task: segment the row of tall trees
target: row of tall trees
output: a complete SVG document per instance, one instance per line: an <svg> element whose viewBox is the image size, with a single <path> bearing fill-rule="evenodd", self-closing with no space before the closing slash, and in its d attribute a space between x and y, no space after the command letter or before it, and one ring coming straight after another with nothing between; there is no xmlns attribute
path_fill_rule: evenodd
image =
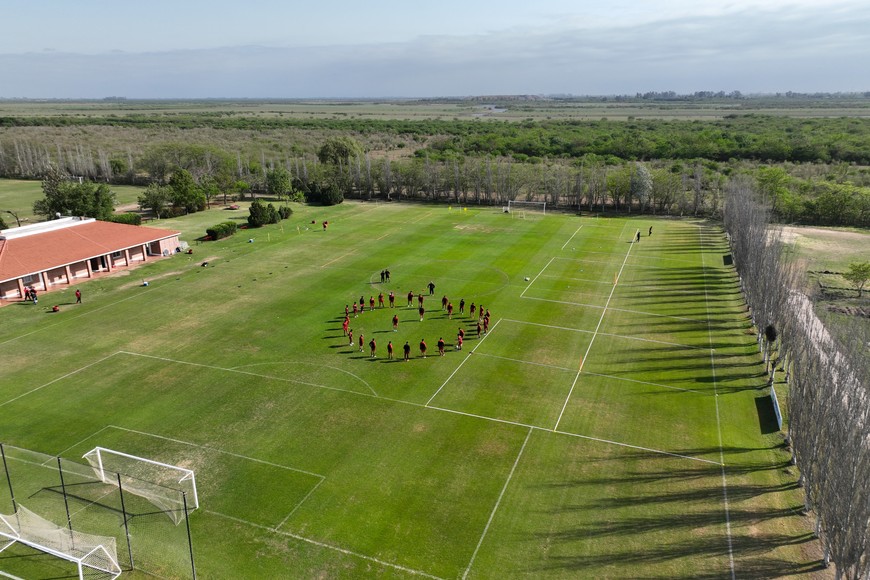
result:
<svg viewBox="0 0 870 580"><path fill-rule="evenodd" d="M728 184L724 219L737 269L768 369L771 385L777 368L785 368L788 385L789 439L805 493L806 509L815 515L816 532L823 544L825 563L834 561L838 578L866 578L870 572L870 426L870 367L864 340L839 341L830 335L814 313L810 300L798 291L799 265L790 258L776 228L770 226L771 204L765 203L754 182L736 178Z"/></svg>

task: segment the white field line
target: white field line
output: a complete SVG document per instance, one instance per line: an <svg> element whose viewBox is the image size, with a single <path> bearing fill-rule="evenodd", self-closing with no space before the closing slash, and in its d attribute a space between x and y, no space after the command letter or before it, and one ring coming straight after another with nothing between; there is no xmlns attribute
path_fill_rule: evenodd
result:
<svg viewBox="0 0 870 580"><path fill-rule="evenodd" d="M21 578L0 570L0 576L13 580L26 580L22 578Z"/></svg>
<svg viewBox="0 0 870 580"><path fill-rule="evenodd" d="M418 218L408 223L415 224L426 218L433 213L433 211L429 211Z"/></svg>
<svg viewBox="0 0 870 580"><path fill-rule="evenodd" d="M538 274L530 283L526 285L526 287L520 295L520 297L524 297L524 295L528 288L530 288L538 278L549 266L557 257L553 257L548 262L541 270Z"/></svg>
<svg viewBox="0 0 870 580"><path fill-rule="evenodd" d="M485 334L482 338L449 376L434 394L430 398L424 406L424 407L428 407L429 405L440 392L471 356L475 351L485 340L490 333L493 332L501 320L500 318L493 326L489 333Z"/></svg>
<svg viewBox="0 0 870 580"><path fill-rule="evenodd" d="M388 232L384 234L383 235L376 239L376 241L379 241L383 239L391 234L391 232Z"/></svg>
<svg viewBox="0 0 870 580"><path fill-rule="evenodd" d="M488 531L502 500L505 493L511 481L520 460L533 431L530 428L526 437L519 451L502 489L493 508L477 545L465 570L462 577L465 580L469 573Z"/></svg>
<svg viewBox="0 0 870 580"><path fill-rule="evenodd" d="M62 376L56 378L44 384L19 395L1 403L0 402L0 407L15 401L60 381L89 368L95 365L99 364L116 355L119 352L116 352L75 370L72 371Z"/></svg>
<svg viewBox="0 0 870 580"><path fill-rule="evenodd" d="M659 383L644 381L611 375L607 374L597 373L587 371L585 374L591 376L597 376L614 380L639 384L674 390L678 391L689 392L707 396L709 394L702 391L672 386Z"/></svg>
<svg viewBox="0 0 870 580"><path fill-rule="evenodd" d="M715 461L666 451L629 444L579 434L575 433L557 430L542 429L542 430L568 436L594 441L647 452L657 454L696 461L716 465L721 465L721 463Z"/></svg>
<svg viewBox="0 0 870 580"><path fill-rule="evenodd" d="M723 445L720 413L714 354L711 347L710 360L713 385L715 395L714 399L716 415L716 420L718 436L723 499L725 515L726 530L731 579L736 580L734 560L730 513ZM707 324L709 344L712 348L712 331L709 321L709 305L706 278L707 267L704 263L704 254L701 254L701 264L704 275L704 283L705 305L708 320ZM699 243L703 247L703 231L699 225Z"/></svg>
<svg viewBox="0 0 870 580"><path fill-rule="evenodd" d="M580 258L561 257L557 256L556 259L562 261L568 261L592 264L608 265L612 265L613 261L592 260ZM641 265L631 264L634 269L664 269L669 270L670 268L661 266ZM599 252L598 253L606 255L619 255L619 254ZM596 252L587 252L590 253L596 253Z"/></svg>
<svg viewBox="0 0 870 580"><path fill-rule="evenodd" d="M211 446L198 444L152 433L123 427L115 425L109 425L105 427L172 442L180 444L216 452L237 458L289 471L297 472L323 480L326 478L324 475L275 463L227 451Z"/></svg>
<svg viewBox="0 0 870 580"><path fill-rule="evenodd" d="M111 425L107 425L93 433L85 437L81 440L69 446L60 452L56 454L58 457L62 455L72 449L80 445L86 441L98 435L107 429L111 428Z"/></svg>
<svg viewBox="0 0 870 580"><path fill-rule="evenodd" d="M573 281L590 283L603 285L612 286L612 282L606 281L594 280L581 278L565 277L557 275L544 275L543 278L551 278L555 279Z"/></svg>
<svg viewBox="0 0 870 580"><path fill-rule="evenodd" d="M325 480L325 478L323 478L314 485L309 491L283 519L275 526L275 530L277 530L283 526L302 505L317 489Z"/></svg>
<svg viewBox="0 0 870 580"><path fill-rule="evenodd" d="M603 333L599 332L600 335L644 342L648 342L673 346L689 349L707 350L707 347L702 347L696 346L657 340L610 333ZM503 319L507 322L530 325L563 330L574 332L591 334L594 332L588 330L565 327L510 319ZM612 308L610 310L618 310Z"/></svg>
<svg viewBox="0 0 870 580"><path fill-rule="evenodd" d="M534 362L491 354L482 353L478 355L482 357L487 357L514 362L522 364L545 367L570 372L574 372L575 369L551 364Z"/></svg>
<svg viewBox="0 0 870 580"><path fill-rule="evenodd" d="M274 528L252 522L210 510L204 510L204 512L219 517L256 528L274 533L326 549L332 550L347 555L355 557L413 575L426 577L435 580L444 580L439 577L417 570L400 565L392 563L370 556L306 537L290 532L278 530Z"/></svg>
<svg viewBox="0 0 870 580"><path fill-rule="evenodd" d="M355 253L355 251L351 251L331 260L320 266L321 269L326 267L335 262L342 259Z"/></svg>
<svg viewBox="0 0 870 580"><path fill-rule="evenodd" d="M563 251L565 248L568 244L576 235L583 227L583 225L580 225L575 231L569 239L565 242L561 248Z"/></svg>
<svg viewBox="0 0 870 580"><path fill-rule="evenodd" d="M607 308L617 287L619 278L622 274L624 268L634 244L632 242L629 246L622 264L618 272L609 296L605 304L598 322L592 337L580 363L578 370L562 408L556 423L553 429L554 431L558 430L558 427L581 373L586 360L597 336L599 330L607 311Z"/></svg>
<svg viewBox="0 0 870 580"><path fill-rule="evenodd" d="M309 363L297 361L285 361L287 362L276 363L272 362L254 363L246 365L242 365L234 367L230 367L229 370L237 370L257 366L264 366L280 364L293 364L314 366L320 368L326 368L344 373L356 379L370 389L373 394L378 395L368 382L351 372L337 367L315 363Z"/></svg>
<svg viewBox="0 0 870 580"><path fill-rule="evenodd" d="M360 393L355 391L293 379L265 375L222 367L163 357L127 351L119 351L119 353L133 356L198 367L234 373L282 382L302 385L335 391L353 393L378 398L377 394Z"/></svg>
<svg viewBox="0 0 870 580"><path fill-rule="evenodd" d="M676 316L622 308L610 307L611 311L621 312L678 320L701 323L705 324L709 321L686 317ZM522 298L546 302L591 308L603 309L604 307L600 305L570 301L559 300L536 297L521 296Z"/></svg>

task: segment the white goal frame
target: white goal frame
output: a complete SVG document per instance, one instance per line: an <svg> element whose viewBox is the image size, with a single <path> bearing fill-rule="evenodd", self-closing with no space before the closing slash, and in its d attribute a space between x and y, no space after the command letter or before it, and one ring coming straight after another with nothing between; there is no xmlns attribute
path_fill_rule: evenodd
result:
<svg viewBox="0 0 870 580"><path fill-rule="evenodd" d="M78 577L81 580L94 578L96 573L110 580L118 578L122 572L118 562L115 538L83 533L59 526L28 510L19 504L16 513L11 515L0 514L0 552L13 545L18 543L76 564Z"/></svg>
<svg viewBox="0 0 870 580"><path fill-rule="evenodd" d="M507 213L512 213L515 211L538 211L545 215L546 213L546 201L535 201L513 200L508 200Z"/></svg>
<svg viewBox="0 0 870 580"><path fill-rule="evenodd" d="M198 508L199 504L194 471L189 469L101 447L96 447L82 456L90 464L98 478L104 483L120 487L125 491L144 498L165 511L176 525L185 519L188 513ZM131 473L130 465L141 464L135 473ZM177 492L178 496L172 497L172 491Z"/></svg>

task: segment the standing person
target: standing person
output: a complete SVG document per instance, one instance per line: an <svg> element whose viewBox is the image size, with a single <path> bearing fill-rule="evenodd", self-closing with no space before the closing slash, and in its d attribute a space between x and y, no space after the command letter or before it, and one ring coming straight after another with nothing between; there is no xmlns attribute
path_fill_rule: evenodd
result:
<svg viewBox="0 0 870 580"><path fill-rule="evenodd" d="M421 305L420 307L419 305L418 312L420 317L420 321L421 323L424 319L425 308Z"/></svg>
<svg viewBox="0 0 870 580"><path fill-rule="evenodd" d="M348 317L349 313L349 307L346 303L345 312L345 316Z"/></svg>
<svg viewBox="0 0 870 580"><path fill-rule="evenodd" d="M399 319L398 315L397 314L393 316L392 321L393 327L393 331L396 332L398 331Z"/></svg>
<svg viewBox="0 0 870 580"><path fill-rule="evenodd" d="M326 231L328 226L328 221L324 221L322 225L323 225L323 230Z"/></svg>
<svg viewBox="0 0 870 580"><path fill-rule="evenodd" d="M384 274L385 272L385 280L388 282L390 282L391 278L390 277L390 273L389 269L385 269Z"/></svg>
<svg viewBox="0 0 870 580"><path fill-rule="evenodd" d="M418 296L418 305L421 306L422 306L424 301L424 297L422 293L421 292Z"/></svg>
<svg viewBox="0 0 870 580"><path fill-rule="evenodd" d="M470 307L470 317L474 318L475 316L476 311L476 307L474 302L471 302Z"/></svg>
<svg viewBox="0 0 870 580"><path fill-rule="evenodd" d="M35 288L31 287L31 296L32 302L34 305L38 303L37 292Z"/></svg>
<svg viewBox="0 0 870 580"><path fill-rule="evenodd" d="M359 309L360 313L363 313L364 311L365 302L364 300L364 296L361 295L359 299Z"/></svg>
<svg viewBox="0 0 870 580"><path fill-rule="evenodd" d="M390 308L393 308L395 303L395 295L393 291L390 291L388 298Z"/></svg>
<svg viewBox="0 0 870 580"><path fill-rule="evenodd" d="M371 311L375 310L374 309L375 304L375 300L373 295L371 295L369 300L370 310Z"/></svg>
<svg viewBox="0 0 870 580"><path fill-rule="evenodd" d="M409 291L407 295L407 306L408 308L412 307L413 299L414 295L413 291Z"/></svg>
<svg viewBox="0 0 870 580"><path fill-rule="evenodd" d="M454 308L452 303L448 303L447 306L448 319L452 319L453 308Z"/></svg>
<svg viewBox="0 0 870 580"><path fill-rule="evenodd" d="M384 308L384 296L383 292L380 292L378 298L379 309L380 308Z"/></svg>
<svg viewBox="0 0 870 580"><path fill-rule="evenodd" d="M353 347L354 345L353 334L353 330L349 328L348 332L349 344L347 345Z"/></svg>
<svg viewBox="0 0 870 580"><path fill-rule="evenodd" d="M394 349L393 345L391 341L389 341L387 347L388 357L391 361L394 357L393 355Z"/></svg>
<svg viewBox="0 0 870 580"><path fill-rule="evenodd" d="M25 286L24 296L24 300L27 301L31 301L30 288L29 286Z"/></svg>
<svg viewBox="0 0 870 580"><path fill-rule="evenodd" d="M459 307L459 314L464 316L465 312L465 302L464 298L460 300Z"/></svg>
<svg viewBox="0 0 870 580"><path fill-rule="evenodd" d="M343 335L346 336L349 328L349 318L346 316L344 319L343 324L342 322Z"/></svg>
<svg viewBox="0 0 870 580"><path fill-rule="evenodd" d="M456 350L462 350L463 339L463 335L459 334L458 336L457 334Z"/></svg>
<svg viewBox="0 0 870 580"><path fill-rule="evenodd" d="M476 327L477 334L477 338L479 339L481 335L482 330L482 326L480 320L478 320Z"/></svg>
<svg viewBox="0 0 870 580"><path fill-rule="evenodd" d="M438 341L437 345L439 352L439 356L444 356L445 340L444 342L443 337L440 337Z"/></svg>
<svg viewBox="0 0 870 580"><path fill-rule="evenodd" d="M488 331L489 323L489 318L484 316L483 321L483 332L485 335Z"/></svg>
<svg viewBox="0 0 870 580"><path fill-rule="evenodd" d="M651 225L649 228L648 236L651 236L652 234L653 228Z"/></svg>
<svg viewBox="0 0 870 580"><path fill-rule="evenodd" d="M77 304L81 304L82 302L82 295L80 289L76 289L75 294L76 298L76 302Z"/></svg>
<svg viewBox="0 0 870 580"><path fill-rule="evenodd" d="M434 295L435 286L434 281L430 281L428 285L429 293L430 297L432 295Z"/></svg>
<svg viewBox="0 0 870 580"><path fill-rule="evenodd" d="M426 344L424 339L421 339L419 346L419 348L422 358L426 358L427 345Z"/></svg>
<svg viewBox="0 0 870 580"><path fill-rule="evenodd" d="M353 312L354 318L358 317L358 307L356 302L354 302L353 305Z"/></svg>
<svg viewBox="0 0 870 580"><path fill-rule="evenodd" d="M462 338L464 339L465 332L463 328L461 327L459 327L458 331L458 335Z"/></svg>
<svg viewBox="0 0 870 580"><path fill-rule="evenodd" d="M370 357L372 358L376 358L376 342L375 338L372 338L369 342L370 353L371 353Z"/></svg>
<svg viewBox="0 0 870 580"><path fill-rule="evenodd" d="M639 242L640 238L640 231L638 230L636 234L635 242Z"/></svg>
<svg viewBox="0 0 870 580"><path fill-rule="evenodd" d="M445 295L444 295L441 300L441 305L442 310L446 309L446 307L449 301L447 296Z"/></svg>
<svg viewBox="0 0 870 580"><path fill-rule="evenodd" d="M360 333L358 341L359 348L359 352L363 352L364 346L364 334Z"/></svg>
<svg viewBox="0 0 870 580"><path fill-rule="evenodd" d="M484 314L484 306L481 304L478 308L478 314L479 318L483 318Z"/></svg>
<svg viewBox="0 0 870 580"><path fill-rule="evenodd" d="M407 340L403 347L404 361L409 361L411 348L408 341Z"/></svg>
<svg viewBox="0 0 870 580"><path fill-rule="evenodd" d="M383 269L380 273L380 277L381 283L384 283L385 279L385 272Z"/></svg>

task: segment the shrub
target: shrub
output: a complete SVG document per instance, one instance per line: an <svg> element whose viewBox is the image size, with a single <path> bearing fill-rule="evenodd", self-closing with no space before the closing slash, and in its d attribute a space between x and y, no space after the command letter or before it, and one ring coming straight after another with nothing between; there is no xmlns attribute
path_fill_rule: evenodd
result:
<svg viewBox="0 0 870 580"><path fill-rule="evenodd" d="M292 215L293 211L289 206L282 206L278 208L278 214L282 220L287 219Z"/></svg>
<svg viewBox="0 0 870 580"><path fill-rule="evenodd" d="M270 203L265 207L259 199L255 199L252 203L249 209L250 214L247 219L249 227L261 227L267 224L273 224L277 223L282 219L275 207Z"/></svg>
<svg viewBox="0 0 870 580"><path fill-rule="evenodd" d="M115 223L119 223L131 225L141 225L142 219L141 214L131 212L115 215L111 215L107 221Z"/></svg>
<svg viewBox="0 0 870 580"><path fill-rule="evenodd" d="M228 221L217 224L206 230L207 236L214 240L216 240L228 237L234 234L237 229L237 223Z"/></svg>

